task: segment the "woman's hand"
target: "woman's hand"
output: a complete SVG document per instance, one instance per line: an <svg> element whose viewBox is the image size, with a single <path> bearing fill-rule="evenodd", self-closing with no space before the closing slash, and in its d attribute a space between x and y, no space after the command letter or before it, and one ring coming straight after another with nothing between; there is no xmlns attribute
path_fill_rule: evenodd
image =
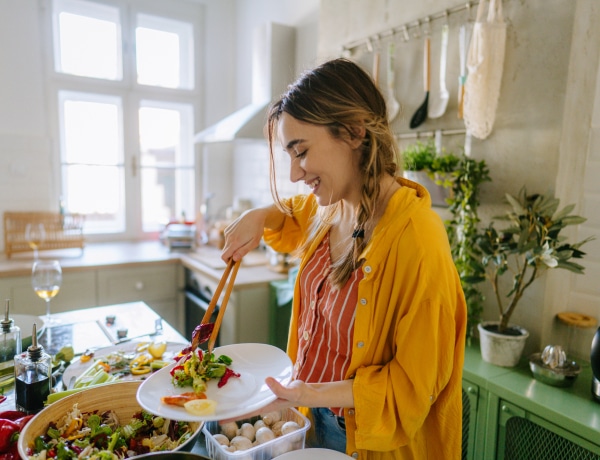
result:
<svg viewBox="0 0 600 460"><path fill-rule="evenodd" d="M221 257L227 263L231 258L235 261L241 260L247 253L259 246L265 228L277 228L283 224L284 215L274 206L272 205L266 207L253 209L246 211L238 218L225 228L224 233L225 241Z"/></svg>

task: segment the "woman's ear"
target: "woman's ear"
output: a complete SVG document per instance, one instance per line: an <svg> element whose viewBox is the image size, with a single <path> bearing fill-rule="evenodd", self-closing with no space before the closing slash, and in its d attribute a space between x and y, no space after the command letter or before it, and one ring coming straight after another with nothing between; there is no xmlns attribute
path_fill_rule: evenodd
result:
<svg viewBox="0 0 600 460"><path fill-rule="evenodd" d="M366 132L364 125L354 125L349 130L351 136L349 142L352 148L355 149L359 148L362 145Z"/></svg>

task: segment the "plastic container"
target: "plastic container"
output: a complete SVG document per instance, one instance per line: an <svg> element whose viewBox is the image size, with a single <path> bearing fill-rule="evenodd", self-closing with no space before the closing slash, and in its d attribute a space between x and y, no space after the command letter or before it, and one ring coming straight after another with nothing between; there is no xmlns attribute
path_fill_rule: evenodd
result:
<svg viewBox="0 0 600 460"><path fill-rule="evenodd" d="M270 460L287 452L304 448L305 445L306 433L310 427L310 421L295 409L290 408L282 411L282 420L287 421L294 421L300 425L300 429L251 448L247 450L234 452L228 452L215 440L214 435L220 433L220 428L218 422L206 422L202 430L205 436L207 453L210 458L214 460ZM237 421L238 427L245 422L254 423L259 417Z"/></svg>

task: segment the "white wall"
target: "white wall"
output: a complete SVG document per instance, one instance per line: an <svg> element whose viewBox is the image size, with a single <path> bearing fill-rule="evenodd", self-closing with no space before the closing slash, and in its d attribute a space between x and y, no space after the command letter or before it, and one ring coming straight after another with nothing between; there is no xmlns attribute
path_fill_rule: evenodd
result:
<svg viewBox="0 0 600 460"><path fill-rule="evenodd" d="M472 157L487 161L493 182L482 187L481 217L487 222L490 217L502 213L504 192L517 193L524 184L530 193L548 191L557 195L564 204L575 203L577 212L589 218L588 224L569 233L577 241L592 233L600 234L597 211L600 192L591 177L597 177L599 137L591 121L593 112L597 123L598 104L593 109L593 102L599 89L597 85L600 39L596 25L600 17L600 4L595 0L566 1L562 0L503 0L504 14L508 25L506 49L500 96L494 130L487 139L472 141ZM538 280L528 291L512 319L532 332L525 352L536 351L548 343L565 344L564 328L554 319L557 312L571 310L600 317L600 287L596 281L600 275L600 242L594 241L583 248L588 254L582 263L587 267L587 275L575 276L564 270L557 270ZM319 55L321 59L339 56L343 45L466 4L455 0L424 0L420 2L391 2L384 0L321 0ZM393 122L397 134L411 133L407 122L424 98L422 83L422 39L413 39L404 44L396 34L396 69L397 92L404 109L404 117ZM464 11L449 16L450 34L447 83L450 94L450 101L446 114L438 120L428 120L418 130L462 129L465 125L456 117L458 76L458 28L469 18ZM432 95L438 87L440 32L443 19L431 22L432 56ZM576 332L576 353L588 359L592 330ZM352 57L371 70L373 55L363 45ZM489 292L483 319L497 319L496 309ZM444 138L444 145L456 144L455 137ZM384 57L388 41L382 40L380 48ZM385 66L382 58L381 74L385 85Z"/></svg>

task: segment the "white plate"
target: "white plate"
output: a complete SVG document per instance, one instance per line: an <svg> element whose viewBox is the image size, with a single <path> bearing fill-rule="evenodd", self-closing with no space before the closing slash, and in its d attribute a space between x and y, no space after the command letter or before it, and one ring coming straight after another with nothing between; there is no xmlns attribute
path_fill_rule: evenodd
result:
<svg viewBox="0 0 600 460"><path fill-rule="evenodd" d="M78 358L67 367L63 375L64 386L68 385L73 377L77 378L90 367L99 359L108 356L109 354L121 351L127 354L135 354L137 346L141 343L150 343L147 341L132 341L112 346L100 348L94 352L94 357L89 361L83 364ZM189 344L181 343L167 342L167 348L161 359L164 361L168 361L172 358ZM147 378L150 374L145 374L137 375L129 374L121 377L121 380L139 380Z"/></svg>
<svg viewBox="0 0 600 460"><path fill-rule="evenodd" d="M171 419L185 421L214 421L239 417L263 407L277 398L263 381L270 376L285 384L292 378L292 364L290 358L280 349L272 345L249 343L222 346L214 350L215 356L226 355L232 359L231 369L240 374L239 378L232 378L221 388L217 388L218 380L210 380L207 384L206 398L217 401L216 413L205 416L192 415L182 407L163 404L160 399L164 396L169 396L189 392L191 388L180 388L173 385L170 373L175 364L170 365L153 374L140 385L137 395L137 399L141 407L154 414Z"/></svg>
<svg viewBox="0 0 600 460"><path fill-rule="evenodd" d="M316 459L323 460L343 460L352 458L352 457L334 450L318 448L308 448L306 449L301 449L285 453L272 459L275 460L312 460Z"/></svg>

